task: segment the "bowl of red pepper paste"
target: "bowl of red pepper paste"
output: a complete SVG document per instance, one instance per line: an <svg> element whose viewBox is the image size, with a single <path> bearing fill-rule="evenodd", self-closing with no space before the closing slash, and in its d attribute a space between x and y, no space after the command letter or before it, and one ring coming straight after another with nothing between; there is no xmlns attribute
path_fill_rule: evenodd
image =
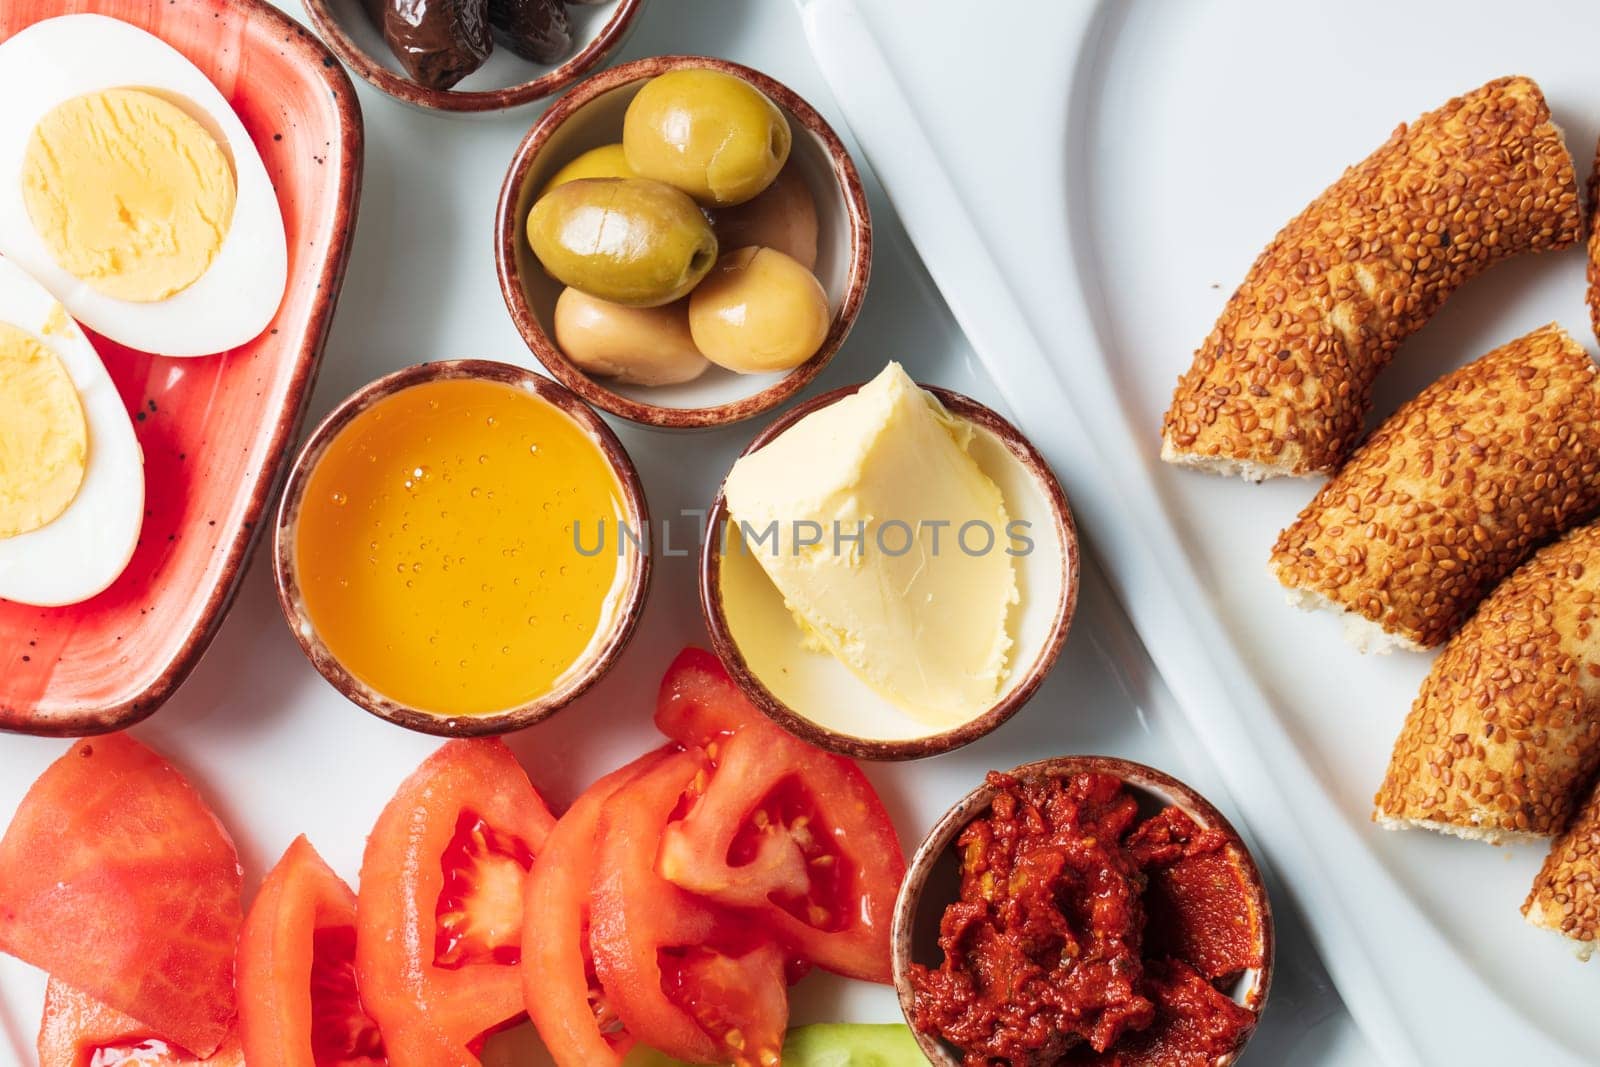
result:
<svg viewBox="0 0 1600 1067"><path fill-rule="evenodd" d="M1237 832L1209 802L1177 779L1140 764L1109 757L1063 757L993 773L936 824L913 858L897 902L893 928L894 976L903 1012L925 1054L939 1067L1225 1067L1235 1061L1254 1030L1269 989L1273 958L1272 909L1258 868Z"/></svg>

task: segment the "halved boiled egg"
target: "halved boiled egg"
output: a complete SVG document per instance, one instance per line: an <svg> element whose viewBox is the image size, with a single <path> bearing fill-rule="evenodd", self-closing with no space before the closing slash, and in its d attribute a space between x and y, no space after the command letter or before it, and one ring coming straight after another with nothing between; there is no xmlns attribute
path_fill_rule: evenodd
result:
<svg viewBox="0 0 1600 1067"><path fill-rule="evenodd" d="M131 348L158 355L191 356L220 352L250 341L267 326L281 302L287 282L286 236L280 206L257 149L227 101L203 73L166 42L119 19L75 13L38 22L0 44L0 226L0 250L36 278L84 325Z"/></svg>
<svg viewBox="0 0 1600 1067"><path fill-rule="evenodd" d="M138 541L144 506L143 455L120 395L93 347L56 298L11 260L0 258L0 598L43 607L79 602L105 590L125 568Z"/></svg>

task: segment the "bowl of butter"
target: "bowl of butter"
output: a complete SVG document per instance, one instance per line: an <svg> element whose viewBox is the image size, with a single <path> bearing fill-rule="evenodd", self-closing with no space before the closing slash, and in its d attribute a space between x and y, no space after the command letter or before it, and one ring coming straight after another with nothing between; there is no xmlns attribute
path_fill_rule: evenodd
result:
<svg viewBox="0 0 1600 1067"><path fill-rule="evenodd" d="M861 759L902 760L941 754L969 743L1001 725L1030 699L1058 658L1077 603L1079 551L1069 504L1048 463L1018 430L998 414L967 396L914 383L896 362L870 381L822 395L791 410L756 438L732 467L710 511L700 570L701 603L715 650L750 700L781 725L813 744Z"/></svg>

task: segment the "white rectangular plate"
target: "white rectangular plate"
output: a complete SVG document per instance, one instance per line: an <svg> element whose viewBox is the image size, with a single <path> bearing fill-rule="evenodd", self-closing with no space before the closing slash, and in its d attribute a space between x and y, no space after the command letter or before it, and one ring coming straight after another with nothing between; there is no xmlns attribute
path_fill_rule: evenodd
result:
<svg viewBox="0 0 1600 1067"><path fill-rule="evenodd" d="M1519 911L1543 849L1501 850L1420 833L1390 834L1370 824L1371 801L1396 733L1429 663L1426 656L1363 657L1343 643L1336 620L1295 613L1265 568L1271 541L1315 490L1310 482L1250 486L1170 469L1158 462L1159 421L1177 377L1256 254L1284 222L1401 123L1500 74L1527 73L1542 84L1585 176L1600 126L1592 5L1579 2L1396 4L1378 0L1285 4L1274 0L1137 1L1063 7L1034 22L949 27L942 52L925 38L912 48L875 23L965 201L1051 359L1048 375L1021 364L1003 389L1037 437L1036 412L1052 407L1081 432L1054 435L1083 449L1068 486L1153 657L1227 778L1234 797L1307 914L1343 994L1390 1063L1582 1063L1600 1056L1592 1015L1600 997L1600 973L1576 963L1561 940L1523 925ZM1589 345L1581 250L1508 262L1467 286L1425 330L1406 344L1378 387L1380 416L1447 370L1554 318ZM1006 93L950 77L950 59L975 32L1005 35L1016 74ZM1077 65L1062 62L1070 41L1080 46Z"/></svg>

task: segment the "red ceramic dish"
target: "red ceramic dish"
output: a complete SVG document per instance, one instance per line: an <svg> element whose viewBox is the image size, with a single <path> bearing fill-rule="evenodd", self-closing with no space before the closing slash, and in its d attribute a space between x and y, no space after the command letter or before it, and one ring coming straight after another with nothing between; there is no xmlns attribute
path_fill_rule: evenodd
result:
<svg viewBox="0 0 1600 1067"><path fill-rule="evenodd" d="M132 415L145 458L146 512L139 546L123 575L105 592L76 606L42 609L0 600L0 729L50 735L81 735L119 729L154 712L186 677L210 642L229 606L301 421L344 272L357 204L362 156L361 116L349 78L313 34L261 0L184 0L183 4L130 0L9 0L0 6L0 41L42 19L78 11L110 15L162 37L198 66L229 100L257 146L279 195L289 242L289 285L284 301L268 330L253 342L220 355L193 359L154 358L90 335Z"/></svg>

